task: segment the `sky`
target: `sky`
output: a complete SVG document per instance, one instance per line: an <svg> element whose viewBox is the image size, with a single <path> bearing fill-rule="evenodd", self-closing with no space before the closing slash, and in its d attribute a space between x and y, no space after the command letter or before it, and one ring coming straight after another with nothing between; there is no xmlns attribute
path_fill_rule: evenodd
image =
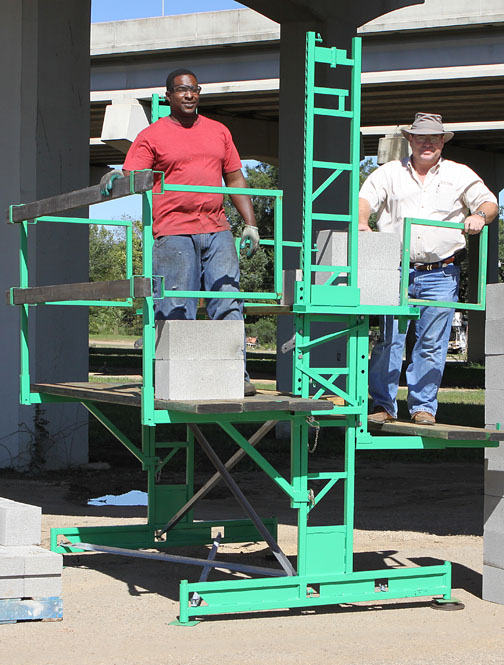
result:
<svg viewBox="0 0 504 665"><path fill-rule="evenodd" d="M92 0L91 7L91 22L100 22L150 17L168 15L244 8L244 5L232 0L184 0L183 2L172 0L123 0L116 2L109 0ZM137 219L141 218L141 196L130 196L121 199L90 207L90 217L97 219L119 219L124 215ZM244 164L252 165L256 162L244 162Z"/></svg>
<svg viewBox="0 0 504 665"><path fill-rule="evenodd" d="M100 22L180 14L242 8L245 6L232 0L186 0L182 2L178 0L120 0L119 2L111 0L92 0L91 7L91 22Z"/></svg>

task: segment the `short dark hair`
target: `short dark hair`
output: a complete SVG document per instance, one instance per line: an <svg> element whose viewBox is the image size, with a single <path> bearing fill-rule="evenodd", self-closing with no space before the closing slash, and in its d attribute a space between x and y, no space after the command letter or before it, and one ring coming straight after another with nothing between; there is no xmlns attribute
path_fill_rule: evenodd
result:
<svg viewBox="0 0 504 665"><path fill-rule="evenodd" d="M196 75L190 70L186 68L179 68L169 73L166 80L166 86L167 92L173 88L174 79L179 76L186 75L193 76L197 80Z"/></svg>

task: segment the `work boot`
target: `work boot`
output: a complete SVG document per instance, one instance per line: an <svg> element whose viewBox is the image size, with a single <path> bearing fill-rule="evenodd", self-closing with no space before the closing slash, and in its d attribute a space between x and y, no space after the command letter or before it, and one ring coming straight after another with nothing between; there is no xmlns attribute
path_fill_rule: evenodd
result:
<svg viewBox="0 0 504 665"><path fill-rule="evenodd" d="M251 396L255 395L257 391L256 388L253 383L250 382L245 380L244 383L244 396Z"/></svg>
<svg viewBox="0 0 504 665"><path fill-rule="evenodd" d="M370 422L378 424L382 424L390 422L395 422L396 418L388 413L383 407L375 407L372 411L368 416L368 422Z"/></svg>
<svg viewBox="0 0 504 665"><path fill-rule="evenodd" d="M412 414L411 419L414 424L431 425L437 424L435 418L431 413L424 411L418 411Z"/></svg>

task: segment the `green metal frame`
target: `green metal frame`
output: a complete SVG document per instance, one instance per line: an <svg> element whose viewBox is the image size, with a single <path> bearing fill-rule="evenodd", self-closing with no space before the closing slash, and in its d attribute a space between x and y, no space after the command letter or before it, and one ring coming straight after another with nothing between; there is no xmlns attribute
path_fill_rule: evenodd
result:
<svg viewBox="0 0 504 665"><path fill-rule="evenodd" d="M486 286L488 243L488 227L485 225L479 235L477 302L473 303L448 302L438 301L434 302L427 300L408 298L408 291L409 271L405 270L401 271L400 298L401 304L417 305L425 305L446 308L470 310L485 310L486 304ZM464 224L453 222L433 220L427 220L415 218L405 218L404 223L402 257L401 266L410 266L411 225L418 225L431 226L455 229L464 230Z"/></svg>
<svg viewBox="0 0 504 665"><path fill-rule="evenodd" d="M79 401L138 460L147 474L148 496L147 522L138 525L52 529L51 548L59 552L79 552L79 542L125 548L162 548L212 543L214 529L223 530L222 542L239 542L262 539L252 519L195 522L191 507L184 513L185 504L192 507L195 439L190 426L216 424L282 490L297 516L298 533L296 574L275 577L180 583L180 625L193 625L192 617L229 612L301 607L398 598L439 595L451 601L451 568L448 562L436 566L353 571L353 536L356 451L361 450L393 450L498 445L489 441L447 441L426 436L372 436L367 429L369 315L390 313L404 320L418 317L418 301L408 301L403 275L401 304L397 307L361 306L357 282L361 40L354 38L351 53L322 45L321 37L309 31L306 43L306 88L303 226L301 242L282 241L282 192L277 190L213 188L163 184L160 195L167 191L216 192L269 196L275 198L275 240L262 242L273 246L275 259L274 293L240 293L243 299L279 301L282 288L282 253L286 247L299 249L302 278L296 285L294 306L295 342L293 369L293 394L307 399L329 393L342 399L330 412L267 411L203 415L155 408L153 371L155 352L154 297L143 298L143 384L141 394L141 444L129 440L92 401L58 397L30 390L28 335L28 305L21 305L21 403L28 404L47 402ZM244 423L263 426L268 420L291 423L290 478L284 478L238 428ZM313 222L348 224L348 266L316 266L313 261ZM344 119L350 123L350 157L339 162L314 159L315 117ZM309 468L309 432L313 428L343 428L345 435L344 468L312 472ZM338 214L313 210L315 202L343 174L348 174L348 210ZM309 515L341 483L344 497L340 519L322 526L310 526ZM152 190L142 195L143 241L142 277L152 280ZM317 367L312 361L312 350L336 339L345 340L346 356L339 367ZM350 71L351 85L348 90L316 86L315 67L343 67ZM160 476L176 455L185 455L186 479L180 484L160 483ZM165 423L186 423L186 440L173 442L156 441L156 426ZM27 221L21 222L20 288L28 288ZM484 306L485 239L482 235L479 298L473 309ZM46 217L34 221L112 224L108 221ZM412 223L433 223L422 220L407 220L402 265L408 265L409 231ZM153 96L153 120L167 114L167 108L157 96ZM119 303L101 301L64 303L83 305L132 306L131 298ZM262 521L269 533L276 539L277 523L275 518ZM328 279L323 285L313 283L314 272L327 271ZM127 278L133 280L130 238L126 270ZM176 292L179 297L208 297L208 292ZM317 335L316 328L319 323L331 324L334 331ZM194 592L204 599L205 605L196 606L188 601ZM329 174L318 187L314 185L316 171ZM337 100L326 108L315 100ZM126 221L115 223L132 230ZM429 301L429 305L449 306Z"/></svg>

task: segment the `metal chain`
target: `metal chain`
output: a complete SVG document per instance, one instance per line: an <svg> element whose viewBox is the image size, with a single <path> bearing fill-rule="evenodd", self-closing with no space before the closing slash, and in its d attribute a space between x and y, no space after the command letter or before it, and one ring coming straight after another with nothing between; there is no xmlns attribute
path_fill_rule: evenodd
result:
<svg viewBox="0 0 504 665"><path fill-rule="evenodd" d="M314 444L311 449L309 445L309 441L307 442L308 448L308 453L313 453L317 450L318 440L320 430L320 426L319 421L315 420L314 416L306 416L306 421L310 427L315 427L315 437Z"/></svg>

